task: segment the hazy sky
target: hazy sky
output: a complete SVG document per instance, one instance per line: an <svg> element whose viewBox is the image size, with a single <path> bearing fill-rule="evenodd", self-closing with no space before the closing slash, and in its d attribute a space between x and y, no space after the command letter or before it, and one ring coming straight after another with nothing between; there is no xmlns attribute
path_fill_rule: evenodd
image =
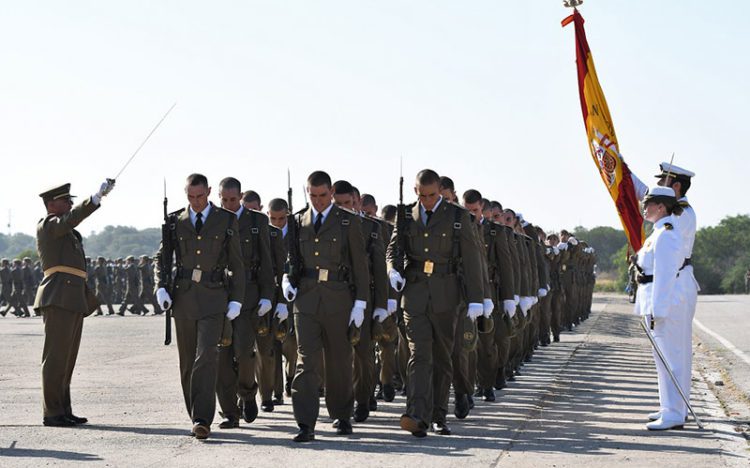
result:
<svg viewBox="0 0 750 468"><path fill-rule="evenodd" d="M162 184L166 176L171 209L185 206L184 177L191 172L205 172L214 187L214 202L219 179L232 174L267 200L286 194L286 168L291 167L297 208L303 204L301 188L308 173L320 168L375 195L380 205L396 202L399 155L403 155L408 199L415 172L427 166L454 178L459 192L474 187L546 228L606 225L619 227L618 217L589 155L577 92L573 27L560 28L560 21L570 12L557 1L320 0L214 1L2 1L0 20L0 156L1 160L0 215L4 233L10 210L13 230L32 234L44 210L37 193L54 184L71 181L74 193L85 197L95 191L103 178L114 175L173 101L177 107L123 175L101 208L79 228L85 235L111 224L156 228L161 222ZM750 34L747 29L750 1L631 0L627 1L587 0L581 9L600 79L609 103L621 148L633 170L651 184L659 162L676 153L675 162L698 173L689 195L703 226L717 223L723 216L750 212L747 191L739 189L747 180L747 113L750 106Z"/></svg>

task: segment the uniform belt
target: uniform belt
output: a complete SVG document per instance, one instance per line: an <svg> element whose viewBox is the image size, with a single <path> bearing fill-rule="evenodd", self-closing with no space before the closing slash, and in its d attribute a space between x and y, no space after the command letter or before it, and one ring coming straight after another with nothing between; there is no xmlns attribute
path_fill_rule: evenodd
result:
<svg viewBox="0 0 750 468"><path fill-rule="evenodd" d="M50 276L55 273L65 273L73 275L85 279L87 278L87 273L83 270L76 268L63 265L58 265L45 270L44 271L44 276L46 277Z"/></svg>
<svg viewBox="0 0 750 468"><path fill-rule="evenodd" d="M305 268L302 273L302 277L311 279L320 280L321 278L321 269L309 268ZM338 271L334 271L328 270L327 276L325 280L322 280L327 282L334 281L347 281L346 276L342 273Z"/></svg>
<svg viewBox="0 0 750 468"><path fill-rule="evenodd" d="M685 259L682 265L679 270L680 271L684 269L685 267L690 266L692 265L691 258L685 258Z"/></svg>
<svg viewBox="0 0 750 468"><path fill-rule="evenodd" d="M447 275L455 273L455 268L449 263L433 263L431 267L432 271L431 275ZM425 262L421 261L410 261L407 267L407 270L411 270L419 274L423 274L427 277L427 273L425 273Z"/></svg>
<svg viewBox="0 0 750 468"><path fill-rule="evenodd" d="M640 284L645 284L652 283L655 276L651 275L645 275L639 274L637 275L636 276L636 281Z"/></svg>
<svg viewBox="0 0 750 468"><path fill-rule="evenodd" d="M224 272L221 270L215 270L208 272L202 271L201 277L199 281L193 281L193 269L186 269L180 268L177 273L176 278L179 279L187 279L205 286L218 286L223 285L225 278Z"/></svg>

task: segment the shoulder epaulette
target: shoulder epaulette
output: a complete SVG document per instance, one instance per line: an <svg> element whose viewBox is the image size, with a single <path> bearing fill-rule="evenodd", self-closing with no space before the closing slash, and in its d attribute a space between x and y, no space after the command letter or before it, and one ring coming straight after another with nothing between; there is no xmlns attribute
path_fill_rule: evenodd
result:
<svg viewBox="0 0 750 468"><path fill-rule="evenodd" d="M672 224L667 222L667 223L664 224L664 228L667 230L673 230L673 228L674 228Z"/></svg>
<svg viewBox="0 0 750 468"><path fill-rule="evenodd" d="M356 212L350 209L346 208L336 205L334 205L338 210L351 216L360 216Z"/></svg>
<svg viewBox="0 0 750 468"><path fill-rule="evenodd" d="M271 237L277 237L282 231L281 229L269 224L269 232Z"/></svg>
<svg viewBox="0 0 750 468"><path fill-rule="evenodd" d="M247 209L244 211L246 211L252 215L258 217L262 220L266 222L268 222L268 216L264 213L260 211L251 209Z"/></svg>
<svg viewBox="0 0 750 468"><path fill-rule="evenodd" d="M222 207L216 206L217 210L221 212L223 212L236 217L236 213L233 212Z"/></svg>

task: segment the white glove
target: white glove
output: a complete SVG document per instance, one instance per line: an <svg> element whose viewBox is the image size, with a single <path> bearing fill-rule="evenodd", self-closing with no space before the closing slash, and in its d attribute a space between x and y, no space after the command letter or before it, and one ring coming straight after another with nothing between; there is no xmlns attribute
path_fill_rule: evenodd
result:
<svg viewBox="0 0 750 468"><path fill-rule="evenodd" d="M391 287L398 292L401 292L405 286L405 280L397 270L391 269L388 273Z"/></svg>
<svg viewBox="0 0 750 468"><path fill-rule="evenodd" d="M568 246L568 244L566 243L559 243L557 246L557 247L559 251L563 251L567 250Z"/></svg>
<svg viewBox="0 0 750 468"><path fill-rule="evenodd" d="M573 237L570 237L568 241L568 243L574 246L576 246L578 243L577 239Z"/></svg>
<svg viewBox="0 0 750 468"><path fill-rule="evenodd" d="M297 293L297 288L293 287L290 282L287 274L284 274L282 280L282 287L283 293L285 297L288 301L294 301L296 297Z"/></svg>
<svg viewBox="0 0 750 468"><path fill-rule="evenodd" d="M106 179L101 185L98 192L91 197L93 204L99 205L102 198L108 194L114 187L115 183L115 179Z"/></svg>
<svg viewBox="0 0 750 468"><path fill-rule="evenodd" d="M543 288L540 288L538 291L538 297L541 298L545 297L547 294L547 289Z"/></svg>
<svg viewBox="0 0 750 468"><path fill-rule="evenodd" d="M538 298L537 296L531 296L532 304L532 306L537 304L539 299Z"/></svg>
<svg viewBox="0 0 750 468"><path fill-rule="evenodd" d="M520 297L518 295L514 295L514 301L517 306L520 304Z"/></svg>
<svg viewBox="0 0 750 468"><path fill-rule="evenodd" d="M382 323L388 316L389 315L386 309L380 308L375 308L374 312L373 313L372 318L380 323Z"/></svg>
<svg viewBox="0 0 750 468"><path fill-rule="evenodd" d="M229 301L227 308L226 316L229 320L233 320L239 316L241 311L242 304L238 302L234 301Z"/></svg>
<svg viewBox="0 0 750 468"><path fill-rule="evenodd" d="M483 301L483 313L484 317L488 318L491 316L492 312L494 309L494 304L492 300L493 299L485 298Z"/></svg>
<svg viewBox="0 0 750 468"><path fill-rule="evenodd" d="M289 314L288 310L287 305L283 303L279 303L276 307L275 314L277 318L278 316L279 321L282 322L287 319Z"/></svg>
<svg viewBox="0 0 750 468"><path fill-rule="evenodd" d="M517 303L513 300L504 300L503 302L503 306L505 313L507 313L511 318L515 315L516 311Z"/></svg>
<svg viewBox="0 0 750 468"><path fill-rule="evenodd" d="M357 328L361 327L364 320L364 313L366 306L366 302L361 300L356 300L350 314L350 319L349 324L353 323Z"/></svg>
<svg viewBox="0 0 750 468"><path fill-rule="evenodd" d="M394 313L397 311L398 303L396 299L388 299L387 302L387 311L389 315Z"/></svg>
<svg viewBox="0 0 750 468"><path fill-rule="evenodd" d="M272 303L267 299L263 298L259 300L258 307L258 313L257 311L258 316L262 317L272 309Z"/></svg>
<svg viewBox="0 0 750 468"><path fill-rule="evenodd" d="M559 255L560 251L560 249L556 246L552 248L554 255Z"/></svg>
<svg viewBox="0 0 750 468"><path fill-rule="evenodd" d="M172 304L172 300L169 294L165 288L159 288L156 293L156 298L158 303L162 310L162 311L166 311L170 308Z"/></svg>
<svg viewBox="0 0 750 468"><path fill-rule="evenodd" d="M484 309L483 304L479 303L468 303L467 317L473 321L484 313Z"/></svg>
<svg viewBox="0 0 750 468"><path fill-rule="evenodd" d="M520 298L520 305L519 303L522 313L523 311L524 316L526 316L528 312L533 305L533 301L532 297L526 296Z"/></svg>

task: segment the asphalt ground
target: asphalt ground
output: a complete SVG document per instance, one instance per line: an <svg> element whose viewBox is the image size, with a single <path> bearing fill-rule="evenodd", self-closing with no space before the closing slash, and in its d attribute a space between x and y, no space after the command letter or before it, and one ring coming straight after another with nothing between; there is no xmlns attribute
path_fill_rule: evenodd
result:
<svg viewBox="0 0 750 468"><path fill-rule="evenodd" d="M708 346L698 341L691 401L707 427L702 431L691 421L682 431L650 432L645 430L646 414L659 408L655 372L650 346L624 296L596 296L591 318L548 347L541 347L516 380L499 393L497 403L479 402L467 420L449 419L454 435L417 439L398 429L398 419L406 403L400 395L391 403L379 402L379 408L365 423L355 424L353 436L336 437L323 407L313 443L301 445L291 442L296 429L288 400L272 413L261 413L254 423L232 430L219 430L217 415L210 438L205 443L189 436L190 422L182 401L175 345L163 347L163 317L90 317L85 320L81 350L72 385L74 413L88 417L91 423L74 428L42 427L40 361L43 338L41 318L0 320L0 466L74 465L79 466L352 466L413 467L424 466L577 467L583 464L598 466L749 466L747 441L727 409L726 395L716 394L715 380L705 367L714 363L701 355ZM742 408L740 399L730 403Z"/></svg>

